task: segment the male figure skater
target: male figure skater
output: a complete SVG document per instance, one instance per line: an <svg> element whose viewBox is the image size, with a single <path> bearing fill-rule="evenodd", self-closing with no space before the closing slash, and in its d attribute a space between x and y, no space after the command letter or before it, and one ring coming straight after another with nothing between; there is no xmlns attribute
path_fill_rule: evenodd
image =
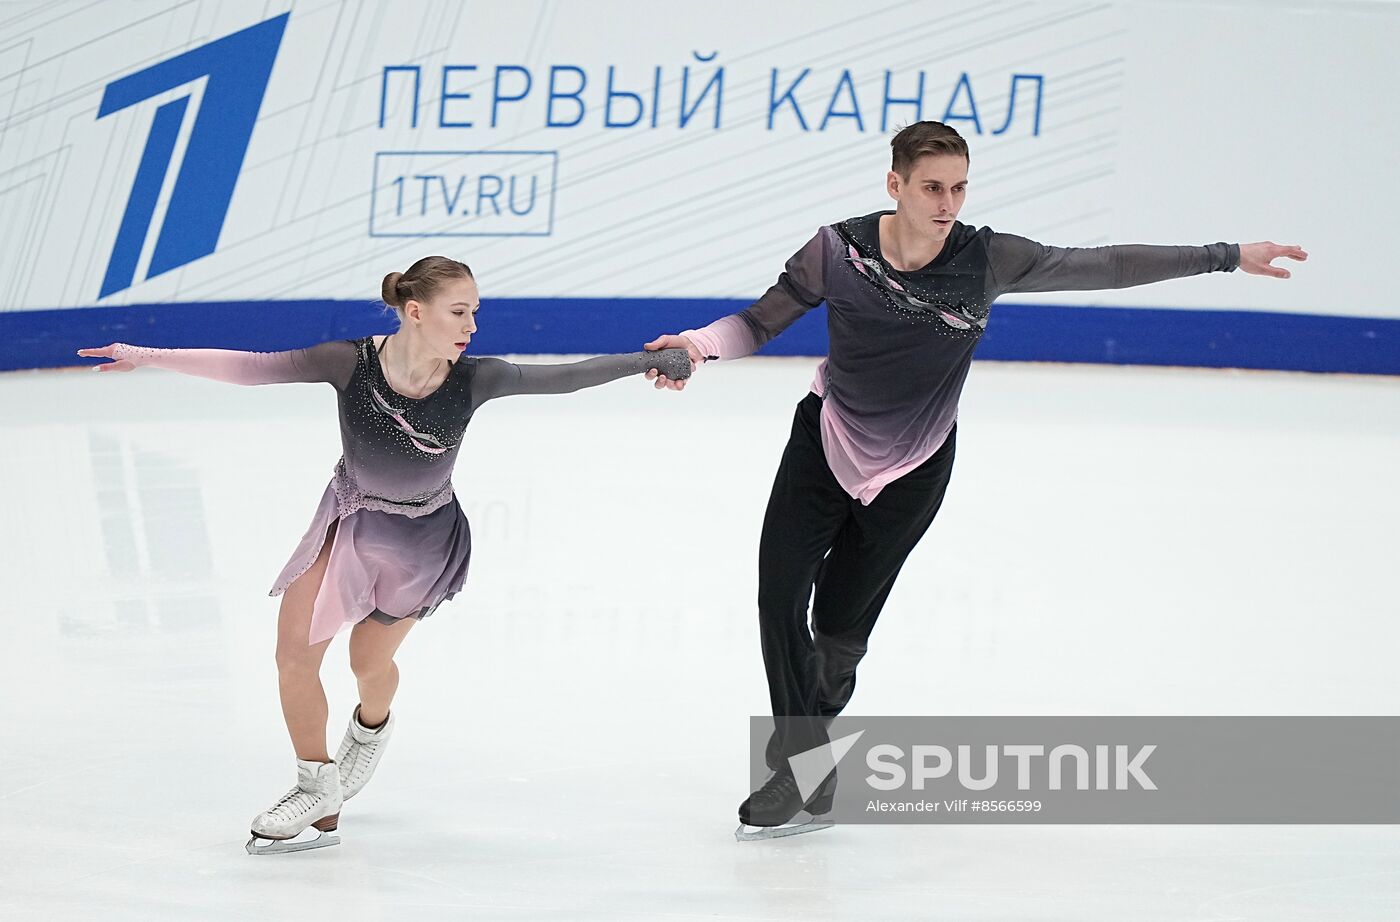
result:
<svg viewBox="0 0 1400 922"><path fill-rule="evenodd" d="M831 810L835 773L807 797L801 793L786 759L826 742L826 724L848 704L872 628L903 564L938 512L954 463L958 399L993 302L1006 293L1127 288L1206 272L1235 271L1288 279L1288 271L1270 265L1277 258L1307 259L1303 249L1270 243L1058 248L958 222L968 187L969 151L956 129L923 120L900 131L892 140L892 164L885 183L896 208L823 226L789 261L773 287L749 308L697 330L658 337L647 349L686 348L695 363L748 356L824 300L828 304L829 354L819 367L809 393L799 404L767 507L759 553L759 623L772 709L780 728L767 748L768 766L775 774L738 809L742 824L767 828L747 838L787 834L802 827L784 827L803 809L816 818ZM653 371L656 387L684 388Z"/></svg>

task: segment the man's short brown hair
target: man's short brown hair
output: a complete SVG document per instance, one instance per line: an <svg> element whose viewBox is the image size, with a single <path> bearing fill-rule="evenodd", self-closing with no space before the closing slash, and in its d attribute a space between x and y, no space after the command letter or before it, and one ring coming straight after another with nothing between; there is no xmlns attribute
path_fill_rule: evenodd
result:
<svg viewBox="0 0 1400 922"><path fill-rule="evenodd" d="M964 157L970 164L970 156L967 143L954 128L936 121L918 121L900 130L891 141L893 155L891 169L907 180L917 159L927 155L955 155Z"/></svg>

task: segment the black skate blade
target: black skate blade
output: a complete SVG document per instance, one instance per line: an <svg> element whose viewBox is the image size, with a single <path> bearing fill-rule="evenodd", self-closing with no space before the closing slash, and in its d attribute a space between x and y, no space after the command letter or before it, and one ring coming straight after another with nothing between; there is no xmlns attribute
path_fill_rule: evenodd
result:
<svg viewBox="0 0 1400 922"><path fill-rule="evenodd" d="M268 855L285 854L332 846L340 844L340 837L333 833L321 832L313 827L309 828L291 839L279 840L268 839L253 835L244 847L249 855Z"/></svg>
<svg viewBox="0 0 1400 922"><path fill-rule="evenodd" d="M771 827L757 827L740 824L735 833L736 841L743 842L759 841L792 836L813 832L832 827L834 823L832 819L814 818L808 821Z"/></svg>

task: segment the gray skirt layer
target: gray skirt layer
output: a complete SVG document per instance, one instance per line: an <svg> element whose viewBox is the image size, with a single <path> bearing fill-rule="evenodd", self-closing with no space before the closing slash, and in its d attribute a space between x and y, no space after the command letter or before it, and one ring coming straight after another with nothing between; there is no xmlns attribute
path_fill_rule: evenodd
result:
<svg viewBox="0 0 1400 922"><path fill-rule="evenodd" d="M343 625L357 623L369 616L379 623L393 624L406 617L424 618L463 588L470 560L471 542L469 524L456 498L426 516L414 517L362 508L340 518L334 487L328 487L306 534L277 579L269 595L279 595L308 570L320 554L331 526L337 523L326 570L314 604L308 642L312 645L331 639Z"/></svg>

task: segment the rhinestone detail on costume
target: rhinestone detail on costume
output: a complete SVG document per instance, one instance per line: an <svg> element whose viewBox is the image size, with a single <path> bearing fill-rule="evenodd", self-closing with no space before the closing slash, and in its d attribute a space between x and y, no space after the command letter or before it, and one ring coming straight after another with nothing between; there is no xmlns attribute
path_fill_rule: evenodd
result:
<svg viewBox="0 0 1400 922"><path fill-rule="evenodd" d="M960 303L956 305L922 299L907 291L899 281L891 277L880 260L863 256L854 246L848 244L847 262L858 272L884 291L888 298L897 306L916 313L937 318L950 327L960 331L985 330L987 322L987 313L977 316Z"/></svg>

